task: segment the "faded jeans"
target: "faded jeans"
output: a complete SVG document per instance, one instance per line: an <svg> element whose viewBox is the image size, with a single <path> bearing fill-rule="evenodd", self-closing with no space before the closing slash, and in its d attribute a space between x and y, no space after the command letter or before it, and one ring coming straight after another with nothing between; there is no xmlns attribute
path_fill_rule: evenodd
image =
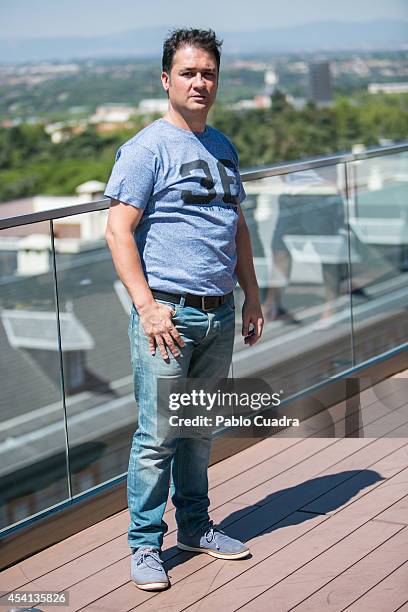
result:
<svg viewBox="0 0 408 612"><path fill-rule="evenodd" d="M176 510L176 519L179 530L188 535L204 531L210 523L208 512L208 478L207 474L211 448L211 434L198 439L177 437L177 429L168 425L167 431L157 427L157 378L227 378L232 356L235 327L235 313L234 300L232 296L221 306L207 312L188 306L184 306L184 297L179 304L157 300L173 307L176 313L172 320L186 344L176 359L168 349L169 359L166 363L157 348L155 357L150 354L148 342L134 305L130 317L129 328L135 397L139 410L138 427L133 437L127 481L128 505L131 520L128 533L128 541L131 549L150 547L161 549L164 535L169 530L163 519L172 476L172 501Z"/></svg>

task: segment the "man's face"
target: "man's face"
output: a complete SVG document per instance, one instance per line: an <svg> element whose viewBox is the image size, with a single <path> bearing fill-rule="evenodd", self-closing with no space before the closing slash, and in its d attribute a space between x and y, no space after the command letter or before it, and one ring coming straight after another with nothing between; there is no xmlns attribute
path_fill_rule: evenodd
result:
<svg viewBox="0 0 408 612"><path fill-rule="evenodd" d="M216 59L212 54L200 48L185 46L178 49L173 58L173 63L169 76L166 72L162 72L162 81L163 87L168 93L171 105L177 110L182 112L191 111L189 112L207 113L215 100L218 82L218 72Z"/></svg>

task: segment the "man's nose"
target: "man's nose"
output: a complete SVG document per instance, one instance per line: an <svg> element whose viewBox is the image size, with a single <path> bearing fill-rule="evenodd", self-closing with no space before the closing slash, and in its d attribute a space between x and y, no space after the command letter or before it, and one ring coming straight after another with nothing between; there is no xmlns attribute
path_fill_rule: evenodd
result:
<svg viewBox="0 0 408 612"><path fill-rule="evenodd" d="M194 85L197 87L203 87L204 85L204 81L200 72L195 75L194 81Z"/></svg>

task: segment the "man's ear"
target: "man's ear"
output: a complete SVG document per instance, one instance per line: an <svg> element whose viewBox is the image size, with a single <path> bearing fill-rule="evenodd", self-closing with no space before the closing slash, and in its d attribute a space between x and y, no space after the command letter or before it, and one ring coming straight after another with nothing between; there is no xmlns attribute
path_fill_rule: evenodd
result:
<svg viewBox="0 0 408 612"><path fill-rule="evenodd" d="M161 79L163 88L167 93L170 85L170 77L168 73L164 71L163 71L161 75Z"/></svg>

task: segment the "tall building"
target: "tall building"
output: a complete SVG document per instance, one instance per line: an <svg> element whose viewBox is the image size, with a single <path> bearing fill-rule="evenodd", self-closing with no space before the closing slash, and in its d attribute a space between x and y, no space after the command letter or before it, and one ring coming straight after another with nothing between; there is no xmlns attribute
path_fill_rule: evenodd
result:
<svg viewBox="0 0 408 612"><path fill-rule="evenodd" d="M330 63L326 61L309 62L309 97L318 104L330 102L332 98L331 78L330 71Z"/></svg>
<svg viewBox="0 0 408 612"><path fill-rule="evenodd" d="M265 86L264 90L264 94L268 96L271 96L275 90L279 81L279 78L277 74L274 70L270 69L269 69L265 71L264 78L264 82Z"/></svg>

